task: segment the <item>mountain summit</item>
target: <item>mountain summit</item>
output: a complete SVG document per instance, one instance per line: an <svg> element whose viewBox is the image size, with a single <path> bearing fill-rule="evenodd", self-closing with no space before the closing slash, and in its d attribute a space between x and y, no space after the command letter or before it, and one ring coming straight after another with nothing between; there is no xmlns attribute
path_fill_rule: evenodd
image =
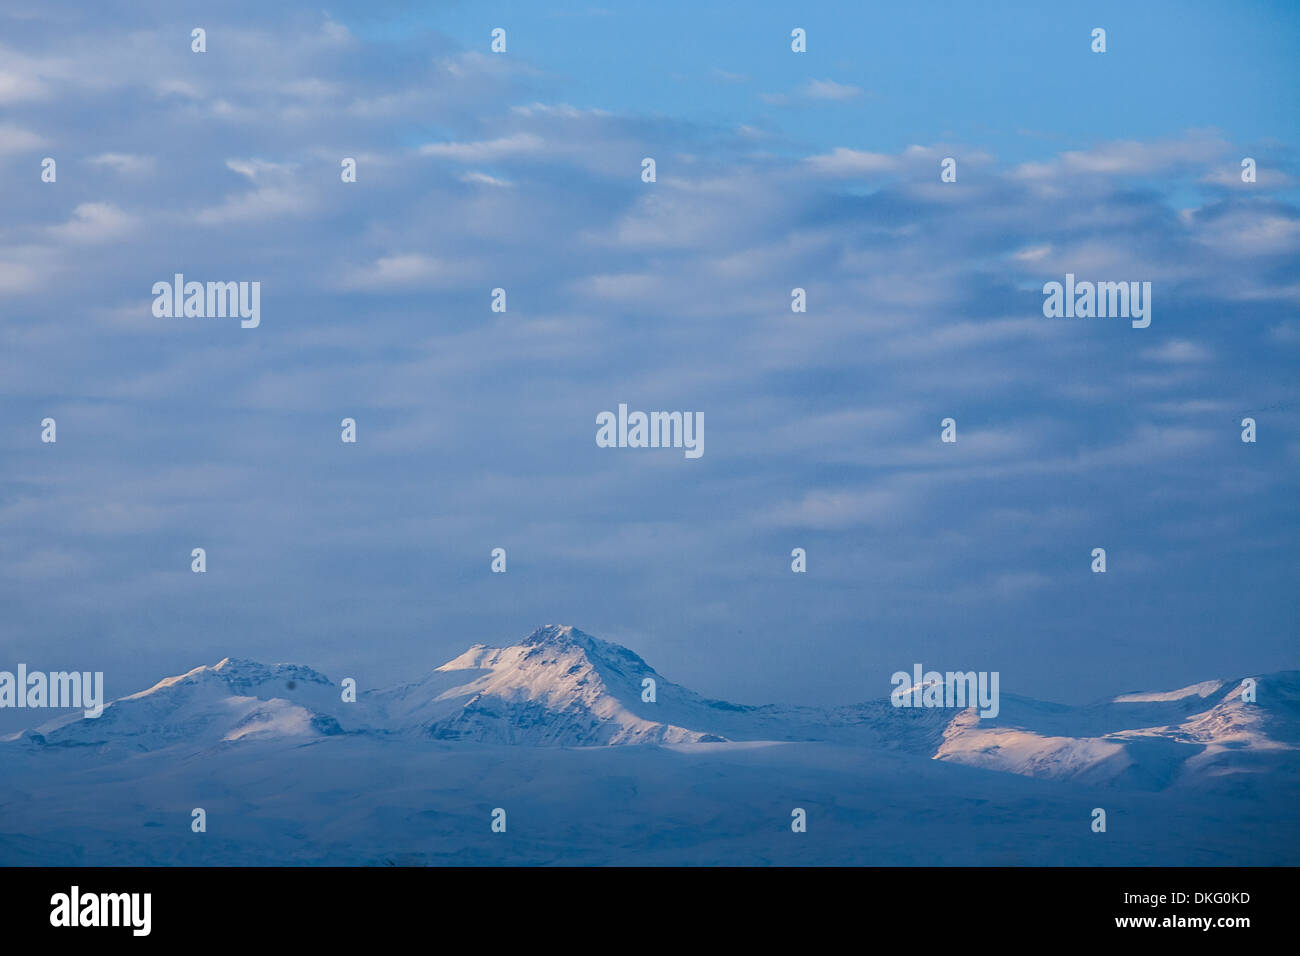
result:
<svg viewBox="0 0 1300 956"><path fill-rule="evenodd" d="M623 647L596 638L570 626L547 625L535 631L515 646L493 648L478 644L437 669L425 680L375 694L373 700L399 725L416 727L433 737L510 744L585 746L639 743L653 744L719 742L724 738L707 730L690 729L676 721L689 714L680 703L708 705L701 697L666 680L637 655ZM642 701L652 686L657 701Z"/></svg>

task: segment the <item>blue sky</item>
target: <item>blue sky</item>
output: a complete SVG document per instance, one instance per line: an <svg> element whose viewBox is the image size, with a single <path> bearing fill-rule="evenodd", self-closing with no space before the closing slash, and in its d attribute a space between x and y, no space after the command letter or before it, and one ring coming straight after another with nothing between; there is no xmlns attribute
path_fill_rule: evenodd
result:
<svg viewBox="0 0 1300 956"><path fill-rule="evenodd" d="M1102 140L1174 136L1196 126L1229 129L1246 141L1273 139L1294 144L1300 106L1295 78L1300 12L1292 3L954 3L915 5L696 3L669 2L560 6L532 3L424 5L424 11L358 22L362 35L418 40L423 30L449 36L468 50L480 45L486 21L510 28L514 50L555 77L566 100L586 106L670 117L712 126L746 124L790 138L789 149L844 146L891 151L944 136L993 148L1004 162L1040 159ZM797 24L811 36L808 56L788 56L790 29ZM1090 30L1100 25L1108 30L1108 53L1098 57L1090 51ZM820 99L800 92L807 83L828 80L844 88L837 98L824 89Z"/></svg>
<svg viewBox="0 0 1300 956"><path fill-rule="evenodd" d="M706 694L747 702L846 702L887 695L891 672L911 665L1001 671L1003 692L1068 701L1296 666L1300 214L1297 210L1296 9L1290 4L942 5L912 12L862 6L427 5L417 17L397 3L210 7L108 2L92 15L58 2L3 13L0 48L0 658L42 669L103 670L110 697L227 655L304 662L368 686L406 679L480 642L508 643L543 623L570 623L633 648L667 676ZM619 405L704 412L705 456L595 447L595 415ZM1153 323L1043 319L1041 285L1064 276L1153 282ZM192 279L261 281L263 324L153 317L150 286L178 271ZM958 183L939 183L939 160L958 158ZM358 158L358 183L338 181L342 156ZM209 572L190 574L190 548L207 548ZM939 443L939 421L957 418L958 444ZM808 30L808 54L789 52L791 27ZM57 445L38 442L43 417L58 419ZM1108 574L1089 573L1090 550L1107 548ZM1244 415L1258 419L1258 444L1238 440ZM357 445L338 441L343 416L358 420ZM208 53L189 51L191 27L208 29ZM789 312L792 287L808 289L808 313ZM1093 26L1107 28L1108 53L1088 51ZM808 549L808 574L789 572L794 546ZM487 52L496 26L508 30L508 54ZM496 546L510 555L507 575L487 571ZM1241 157L1257 159L1259 182L1240 182ZM39 181L42 157L58 159L57 183ZM640 182L643 156L657 158L658 182ZM508 313L488 310L496 286L508 289Z"/></svg>

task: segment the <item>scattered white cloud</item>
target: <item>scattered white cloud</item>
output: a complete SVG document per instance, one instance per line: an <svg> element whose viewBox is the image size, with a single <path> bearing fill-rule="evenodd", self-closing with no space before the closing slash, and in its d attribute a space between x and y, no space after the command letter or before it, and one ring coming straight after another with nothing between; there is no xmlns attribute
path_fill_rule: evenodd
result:
<svg viewBox="0 0 1300 956"><path fill-rule="evenodd" d="M102 242L120 238L130 233L136 225L136 219L110 202L81 203L75 208L71 219L63 224L49 228L50 235L57 239L72 242Z"/></svg>
<svg viewBox="0 0 1300 956"><path fill-rule="evenodd" d="M103 153L90 159L89 162L94 165L104 166L124 175L140 175L152 172L156 167L156 157L147 155L138 155L119 153Z"/></svg>
<svg viewBox="0 0 1300 956"><path fill-rule="evenodd" d="M540 137L527 133L520 133L487 141L432 143L421 146L418 151L421 155L472 163L497 161L508 158L541 153L546 145Z"/></svg>
<svg viewBox="0 0 1300 956"><path fill-rule="evenodd" d="M1147 349L1142 352L1143 357L1156 361L1177 364L1204 363L1213 359L1213 352L1204 346L1186 339L1171 339L1156 347Z"/></svg>
<svg viewBox="0 0 1300 956"><path fill-rule="evenodd" d="M462 182L474 185L481 185L502 188L508 188L514 184L506 180L476 171L463 174L460 178Z"/></svg>
<svg viewBox="0 0 1300 956"><path fill-rule="evenodd" d="M823 80L810 80L800 89L806 98L816 100L846 101L861 97L864 92L860 87L850 84L842 84L828 79Z"/></svg>
<svg viewBox="0 0 1300 956"><path fill-rule="evenodd" d="M0 155L18 154L40 148L46 145L46 140L35 132L18 127L12 124L0 124Z"/></svg>
<svg viewBox="0 0 1300 956"><path fill-rule="evenodd" d="M455 280L462 275L462 269L456 265L434 257L417 253L404 253L381 257L345 276L341 284L345 289L375 292L403 292L415 288L428 288L443 285Z"/></svg>

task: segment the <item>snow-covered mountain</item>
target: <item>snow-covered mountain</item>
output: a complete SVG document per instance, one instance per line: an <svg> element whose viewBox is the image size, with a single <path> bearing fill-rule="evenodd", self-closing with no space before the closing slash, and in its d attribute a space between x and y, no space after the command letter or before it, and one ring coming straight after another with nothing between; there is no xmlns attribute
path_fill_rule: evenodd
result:
<svg viewBox="0 0 1300 956"><path fill-rule="evenodd" d="M838 708L739 705L705 698L667 679L633 652L570 627L548 626L507 647L478 646L407 684L364 693L345 703L341 686L309 667L228 659L190 671L108 704L97 720L68 715L0 741L0 864L154 864L809 863L1166 865L1299 862L1300 671L1258 676L1255 702L1242 701L1241 680L1211 680L1177 691L1127 694L1079 708L1003 694L996 719L944 708L894 708L886 698ZM1093 833L1090 814L1099 805L1110 813L1111 833ZM509 837L489 829L493 808L509 809ZM792 838L789 815L796 806L808 814L808 832ZM190 831L191 810L207 812L208 832ZM647 679L654 682L654 701L642 699Z"/></svg>
<svg viewBox="0 0 1300 956"><path fill-rule="evenodd" d="M67 716L8 740L37 749L77 747L143 751L179 746L194 750L261 738L311 739L349 733L483 744L584 747L636 744L664 745L772 741L814 741L853 746L866 751L893 751L1026 776L1155 789L1191 780L1294 767L1300 755L1300 671L1259 677L1256 703L1242 700L1242 680L1212 680L1173 692L1132 693L1083 707L1068 707L1004 694L997 718L979 718L974 709L896 708L886 698L846 707L749 706L708 699L663 677L634 652L567 626L549 625L506 647L475 646L415 682L359 694L356 702L343 702L340 687L310 667L227 659L160 682L149 689L112 702L98 719ZM651 685L654 700L642 699Z"/></svg>
<svg viewBox="0 0 1300 956"><path fill-rule="evenodd" d="M99 747L114 750L154 750L176 745L199 747L260 737L308 737L343 733L341 720L356 728L336 687L327 677L307 667L293 664L264 665L253 661L226 658L214 665L197 667L182 675L163 679L152 687L109 703L98 718L87 718L79 714L60 717L13 738L37 747Z"/></svg>
<svg viewBox="0 0 1300 956"><path fill-rule="evenodd" d="M549 626L538 629L517 645L496 649L477 644L420 681L369 695L393 728L415 728L436 738L510 744L584 746L639 743L694 743L723 740L705 721L694 720L716 704L664 679L635 653L568 627ZM658 703L642 703L643 680L654 680Z"/></svg>
<svg viewBox="0 0 1300 956"><path fill-rule="evenodd" d="M1125 694L1083 707L1071 708L1005 695L998 718L978 719L970 710L954 717L945 730L936 758L1030 776L1081 779L1157 790L1176 781L1206 781L1261 773L1296 772L1300 749L1300 672L1288 670L1256 679L1255 701L1244 700L1245 679L1206 681L1174 691Z"/></svg>

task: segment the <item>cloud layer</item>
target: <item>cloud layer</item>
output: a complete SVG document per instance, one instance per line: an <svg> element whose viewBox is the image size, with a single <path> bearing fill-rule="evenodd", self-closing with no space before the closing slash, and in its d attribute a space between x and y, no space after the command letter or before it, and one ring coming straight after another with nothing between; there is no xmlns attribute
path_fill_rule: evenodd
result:
<svg viewBox="0 0 1300 956"><path fill-rule="evenodd" d="M893 151L812 148L724 125L570 105L559 78L518 57L467 51L445 37L377 41L322 15L293 14L277 26L210 22L208 54L190 53L185 24L123 28L108 40L62 36L40 21L17 25L0 50L0 170L12 186L0 238L0 556L0 648L33 666L105 670L126 694L134 677L232 655L297 660L382 681L554 621L632 645L672 678L728 698L845 701L887 694L887 674L910 663L1003 671L1006 691L1061 698L1294 665L1299 235L1293 168L1261 158L1257 184L1239 182L1244 145L1213 129L1148 142L1106 141L1041 162L1002 162L987 144L937 140ZM706 456L596 448L595 415L619 405L704 412ZM1069 273L1088 280L1151 281L1153 322L1043 319L1041 284ZM150 287L180 271L195 281L260 280L263 323L152 317ZM868 96L863 88L823 76L786 94L830 108ZM1243 446L1239 421L1257 417L1261 441ZM509 552L508 574L488 574L490 550ZM207 548L209 573L190 574L189 551ZM1108 575L1087 571L1096 546L1108 548ZM39 443L42 418L58 419L58 444ZM790 573L791 548L808 549L808 574ZM39 182L42 157L58 159L57 184ZM357 419L358 444L338 441L343 417ZM957 183L939 182L942 158L957 159ZM945 417L957 419L958 443L939 443ZM342 158L357 159L357 183L340 182ZM792 288L806 289L808 312L791 313ZM508 312L490 311L492 289L507 290ZM657 160L657 182L640 180L645 156Z"/></svg>

